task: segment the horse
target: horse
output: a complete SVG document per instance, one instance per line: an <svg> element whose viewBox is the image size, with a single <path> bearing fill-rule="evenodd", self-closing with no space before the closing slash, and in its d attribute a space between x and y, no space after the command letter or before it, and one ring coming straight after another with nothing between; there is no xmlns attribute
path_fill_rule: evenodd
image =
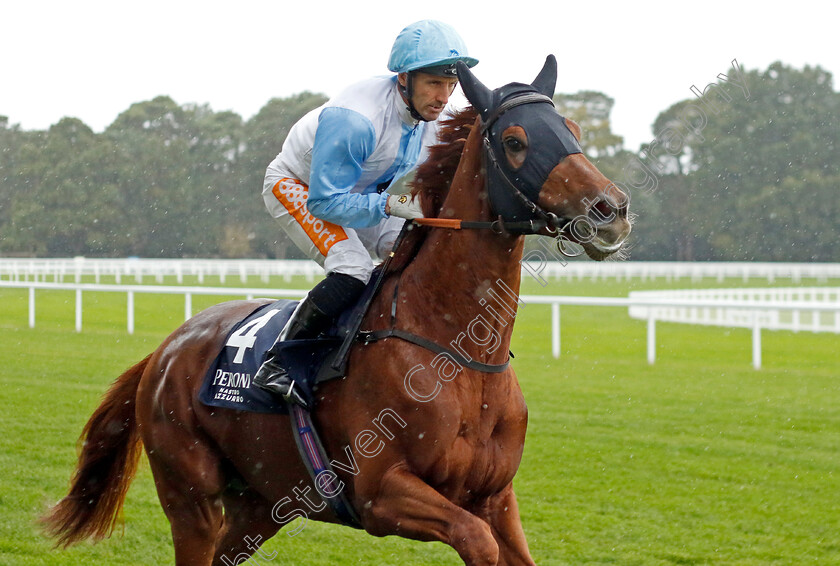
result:
<svg viewBox="0 0 840 566"><path fill-rule="evenodd" d="M324 500L341 488L366 532L375 536L395 535L421 541L440 541L452 547L467 566L534 564L524 534L512 481L522 460L528 409L508 356L517 308L525 234L565 235L598 261L618 252L630 231L627 196L600 173L579 149L580 126L558 114L551 103L557 76L556 60L551 55L532 84L512 83L490 91L462 64L458 78L471 105L447 120L427 161L418 168L411 195L421 200L428 225L413 225L396 248L361 327L369 332L397 329L423 338L420 343L393 336L352 345L344 378L321 384L312 416L334 466L330 481L311 489L305 465L297 458L288 415L244 412L205 406L196 399L201 381L232 328L266 299L225 302L200 312L174 331L154 352L119 376L81 432L82 447L69 493L41 518L59 546L110 536L144 446L163 509L170 523L177 566L240 564L294 518L339 523ZM574 220L588 219L588 229L569 229Z"/></svg>

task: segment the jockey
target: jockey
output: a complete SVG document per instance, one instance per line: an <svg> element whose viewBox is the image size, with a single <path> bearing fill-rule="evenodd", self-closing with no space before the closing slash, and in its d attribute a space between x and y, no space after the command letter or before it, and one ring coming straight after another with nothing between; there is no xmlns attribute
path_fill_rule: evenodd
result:
<svg viewBox="0 0 840 566"><path fill-rule="evenodd" d="M390 252L405 220L423 216L419 200L392 193L401 185L400 181L427 157L428 147L437 141L438 122L458 81L454 65L460 60L472 68L479 61L469 56L464 42L451 26L434 20L421 20L403 29L394 41L387 68L397 75L372 78L353 85L300 119L291 129L281 151L267 168L262 195L269 211L290 238L305 254L325 268L326 277L304 297L276 341L315 337L330 327L339 315L359 298L375 268L371 256L383 258ZM307 408L306 400L296 390L285 369L275 362L275 348L254 377L254 384Z"/></svg>

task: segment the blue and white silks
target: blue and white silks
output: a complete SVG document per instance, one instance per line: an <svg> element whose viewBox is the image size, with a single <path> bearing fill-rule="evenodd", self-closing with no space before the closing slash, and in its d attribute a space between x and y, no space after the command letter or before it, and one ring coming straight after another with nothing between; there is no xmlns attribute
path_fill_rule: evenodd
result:
<svg viewBox="0 0 840 566"><path fill-rule="evenodd" d="M349 228L361 228L374 226L386 218L385 203L388 195L377 191L384 184L392 186L426 158L429 145L436 143L437 122L418 122L412 118L396 87L397 76L372 78L353 85L320 107L307 114L291 129L281 152L268 167L267 176L278 180L284 176L299 179L309 186L308 209L315 217ZM273 198L266 198L270 209Z"/></svg>

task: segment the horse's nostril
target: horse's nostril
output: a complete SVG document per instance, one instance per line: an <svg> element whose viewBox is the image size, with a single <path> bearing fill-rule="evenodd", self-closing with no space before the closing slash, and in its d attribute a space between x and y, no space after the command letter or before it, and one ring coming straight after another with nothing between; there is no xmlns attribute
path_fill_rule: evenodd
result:
<svg viewBox="0 0 840 566"><path fill-rule="evenodd" d="M621 210L605 200L600 199L589 209L588 214L589 218L597 224L602 224L612 222L616 217L616 215L621 215Z"/></svg>

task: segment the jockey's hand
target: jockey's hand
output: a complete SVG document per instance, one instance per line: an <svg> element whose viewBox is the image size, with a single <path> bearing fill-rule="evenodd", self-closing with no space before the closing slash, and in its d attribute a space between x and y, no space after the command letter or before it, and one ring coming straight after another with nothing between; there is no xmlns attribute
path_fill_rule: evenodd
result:
<svg viewBox="0 0 840 566"><path fill-rule="evenodd" d="M412 194L401 194L399 195L389 195L386 202L385 212L390 215L408 219L423 218L423 214L422 210L421 201L419 194L412 198Z"/></svg>

